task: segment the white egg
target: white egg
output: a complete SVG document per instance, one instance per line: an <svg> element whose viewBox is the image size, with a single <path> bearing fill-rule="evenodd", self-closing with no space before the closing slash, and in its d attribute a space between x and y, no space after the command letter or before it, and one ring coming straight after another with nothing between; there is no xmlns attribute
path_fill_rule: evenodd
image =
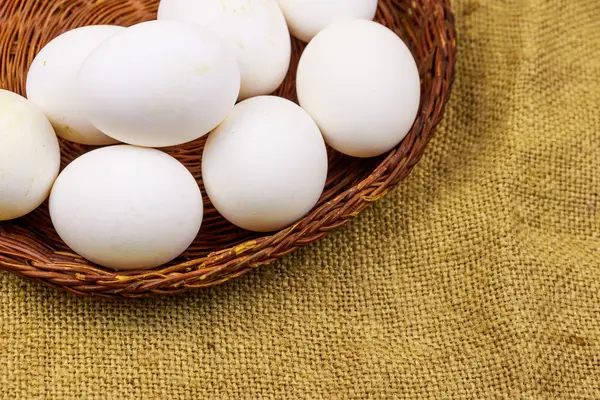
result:
<svg viewBox="0 0 600 400"><path fill-rule="evenodd" d="M420 78L416 63L408 47L393 31L375 22L362 20L348 20L336 24L322 31L309 43L300 60L297 77L297 91L300 104L316 121L329 145L347 155L358 157L370 157L382 154L396 147L411 129L418 112L420 100Z"/></svg>
<svg viewBox="0 0 600 400"><path fill-rule="evenodd" d="M52 40L38 53L29 70L27 78L27 98L41 108L52 124L57 134L64 139L83 144L92 145L104 145L118 142L105 135L91 124L82 109L81 104L76 88L77 76L82 64L89 54L101 43L109 37L126 28L116 26L100 25L78 28L67 32Z"/></svg>
<svg viewBox="0 0 600 400"><path fill-rule="evenodd" d="M83 64L78 81L79 93L88 116L93 125L106 134L124 143L150 147L162 147L182 144L200 138L218 125L232 109L239 94L240 82L239 68L235 56L228 46L214 34L198 26L170 21L151 21L136 25L112 36L95 49Z"/></svg>
<svg viewBox="0 0 600 400"><path fill-rule="evenodd" d="M358 19L373 20L376 13L378 0L277 0L284 14L291 32L293 36L305 42L309 42L314 36L322 30L343 19Z"/></svg>
<svg viewBox="0 0 600 400"><path fill-rule="evenodd" d="M270 96L259 96L240 102L223 123L209 135L204 151L202 169L206 191L216 209L233 224L248 230L266 232L284 228L306 215L315 205L323 191L327 175L328 160L325 144L317 126L307 113L295 104L282 98Z"/></svg>
<svg viewBox="0 0 600 400"><path fill-rule="evenodd" d="M239 99L272 93L281 85L289 68L291 53L291 44L289 32L284 17L275 0L161 0L158 15L158 20L171 20L195 23L204 27L217 34L228 43L236 54L241 73L241 87Z"/></svg>
<svg viewBox="0 0 600 400"><path fill-rule="evenodd" d="M198 234L202 222L203 206L200 190L193 176L182 164L169 155L158 150L125 145L119 145L94 150L76 159L64 169L57 179L50 196L50 213L53 224L59 235L72 250L94 263L117 270L147 269L159 266L173 260L188 248Z"/></svg>
<svg viewBox="0 0 600 400"><path fill-rule="evenodd" d="M17 94L4 90L0 90L0 221L9 220L23 216L37 208L47 197L59 171L60 163L60 151L57 138L50 123L38 107Z"/></svg>

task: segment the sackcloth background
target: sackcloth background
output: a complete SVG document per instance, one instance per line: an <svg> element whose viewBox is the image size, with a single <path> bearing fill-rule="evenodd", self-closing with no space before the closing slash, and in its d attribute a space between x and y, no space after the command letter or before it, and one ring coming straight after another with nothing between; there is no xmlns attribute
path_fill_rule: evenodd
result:
<svg viewBox="0 0 600 400"><path fill-rule="evenodd" d="M178 297L121 302L92 301L78 298L0 272L0 399L425 399L430 398L515 399L600 399L600 0L454 0L460 49L455 90L444 120L423 159L407 181L343 229L285 259L226 285Z"/></svg>

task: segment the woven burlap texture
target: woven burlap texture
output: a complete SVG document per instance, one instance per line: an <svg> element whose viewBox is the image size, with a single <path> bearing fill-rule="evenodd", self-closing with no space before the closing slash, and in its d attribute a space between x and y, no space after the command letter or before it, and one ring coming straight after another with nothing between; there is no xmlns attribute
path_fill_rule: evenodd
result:
<svg viewBox="0 0 600 400"><path fill-rule="evenodd" d="M454 2L460 39L458 73L454 94L444 121L418 167L406 182L345 228L279 262L223 286L178 297L119 302L87 301L0 272L0 398L97 399L308 399L479 398L600 399L600 125L600 2L596 0L463 0Z"/></svg>

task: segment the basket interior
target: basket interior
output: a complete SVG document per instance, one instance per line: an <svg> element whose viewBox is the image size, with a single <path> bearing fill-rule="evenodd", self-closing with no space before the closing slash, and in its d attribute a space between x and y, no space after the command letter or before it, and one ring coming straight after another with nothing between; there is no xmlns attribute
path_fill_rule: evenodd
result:
<svg viewBox="0 0 600 400"><path fill-rule="evenodd" d="M156 18L158 0L109 0L99 1L73 0L56 2L28 1L7 1L0 5L0 19L3 39L0 45L0 67L1 87L25 95L25 81L29 66L38 51L49 41L63 32L81 26L95 24L113 24L127 26ZM206 137L181 146L164 149L187 166L196 178L202 189L205 201L205 216L201 231L191 247L180 257L171 263L176 264L234 246L249 240L264 236L237 228L217 213L205 194L200 173L202 151ZM383 160L385 156L368 159L356 159L342 155L329 148L329 175L326 189L320 201L320 205L353 188L370 175ZM376 19L392 28L407 42L422 69L428 53L415 48L410 37L419 33L419 21L409 17L411 12L410 1L381 2ZM39 209L25 217L9 223L2 223L2 228L22 233L49 247L52 251L65 252L69 251L52 227L46 202ZM276 94L297 102L295 90L295 73L304 44L292 38L293 52L290 70L285 81ZM61 140L62 167L80 155L95 148Z"/></svg>

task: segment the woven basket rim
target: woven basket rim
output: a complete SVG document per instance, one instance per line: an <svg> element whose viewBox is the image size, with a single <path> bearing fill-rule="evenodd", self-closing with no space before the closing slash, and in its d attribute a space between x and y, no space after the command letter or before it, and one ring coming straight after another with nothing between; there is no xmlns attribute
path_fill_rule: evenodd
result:
<svg viewBox="0 0 600 400"><path fill-rule="evenodd" d="M435 128L441 120L452 89L455 75L456 45L455 23L449 0L380 0L377 19L396 31L405 35L409 46L418 60L422 81L422 95L419 115L409 135L394 149L380 158L369 174L352 186L338 193L335 190L304 218L292 226L277 232L261 236L257 235L233 246L148 271L114 271L91 264L75 254L54 249L50 243L39 240L44 235L34 231L34 225L14 221L0 222L0 268L27 279L32 279L77 295L110 298L129 298L153 295L179 294L191 290L217 285L245 274L320 239L330 232L341 227L375 201L383 197L409 174L422 156ZM18 18L26 18L36 13L35 0L7 0L0 8L0 21L19 34L20 40L34 40L36 32L34 24L21 29ZM14 78L8 66L1 66L0 79L8 81L12 88L23 89L22 79ZM10 39L0 33L0 60L11 51L10 46L2 46L3 41ZM301 51L301 45L295 40L294 51ZM32 57L24 51L16 57ZM78 19L72 23L77 27ZM51 16L53 10L46 10Z"/></svg>

